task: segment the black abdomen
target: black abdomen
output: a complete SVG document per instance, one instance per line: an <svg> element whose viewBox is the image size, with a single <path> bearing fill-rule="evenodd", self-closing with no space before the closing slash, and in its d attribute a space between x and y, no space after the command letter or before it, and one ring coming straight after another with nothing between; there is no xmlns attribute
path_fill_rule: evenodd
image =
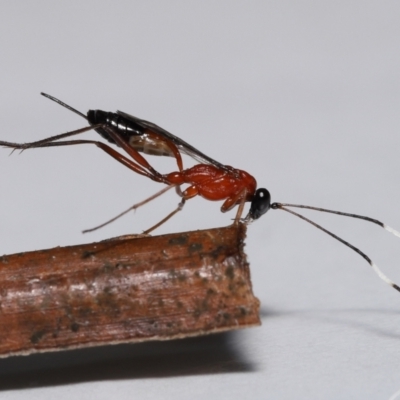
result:
<svg viewBox="0 0 400 400"><path fill-rule="evenodd" d="M129 120L115 113L102 111L103 110L89 110L87 114L88 121L90 125L104 124L111 128L123 138L128 142L132 136L139 136L144 135L145 129L133 120ZM101 135L105 139L111 143L115 145L115 142L109 135L105 129L98 128L94 130Z"/></svg>

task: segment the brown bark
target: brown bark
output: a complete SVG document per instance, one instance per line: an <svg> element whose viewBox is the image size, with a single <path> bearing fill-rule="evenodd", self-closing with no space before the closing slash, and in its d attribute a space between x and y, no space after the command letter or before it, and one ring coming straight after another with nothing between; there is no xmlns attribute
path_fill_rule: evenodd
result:
<svg viewBox="0 0 400 400"><path fill-rule="evenodd" d="M252 326L259 325L259 300L253 296L248 265L244 251L245 225L151 237L129 238L118 238L96 243L9 255L0 257L0 357L106 344L152 340L163 340L200 335Z"/></svg>

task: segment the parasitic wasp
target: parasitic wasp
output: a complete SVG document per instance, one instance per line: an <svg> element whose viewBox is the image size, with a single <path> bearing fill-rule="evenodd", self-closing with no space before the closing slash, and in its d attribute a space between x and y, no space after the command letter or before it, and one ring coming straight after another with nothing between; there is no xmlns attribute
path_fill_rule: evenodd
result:
<svg viewBox="0 0 400 400"><path fill-rule="evenodd" d="M168 185L156 194L135 205L107 222L85 232L93 231L115 220L130 211L137 208L161 195L171 188L175 188L178 194L182 199L177 208L154 226L144 232L149 233L168 220L183 208L185 201L198 195L208 200L223 201L220 211L225 212L239 206L234 223L243 222L247 224L261 217L270 209L281 209L306 221L352 249L367 261L381 279L399 292L400 287L390 280L365 253L336 235L290 208L301 208L361 219L378 225L400 238L400 233L382 222L369 217L310 206L284 203L272 203L269 191L264 188L257 188L256 179L245 171L224 165L209 157L181 139L153 123L138 118L120 111L116 113L90 109L86 115L50 95L42 93L42 95L86 119L90 126L30 143L15 143L0 141L0 146L23 150L36 148L88 144L93 144L133 171L154 181ZM140 153L174 157L178 167L178 171L162 174L155 170ZM83 139L62 141L61 140L93 129L110 143L119 146L130 156L125 156L103 142ZM189 155L199 163L188 169L184 169L181 154ZM241 218L246 201L251 203L247 217ZM180 186L184 184L190 185L182 191Z"/></svg>

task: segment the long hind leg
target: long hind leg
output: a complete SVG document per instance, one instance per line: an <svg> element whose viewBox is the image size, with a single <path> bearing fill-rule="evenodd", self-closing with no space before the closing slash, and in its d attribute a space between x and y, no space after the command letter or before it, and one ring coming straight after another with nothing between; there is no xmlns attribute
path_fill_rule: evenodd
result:
<svg viewBox="0 0 400 400"><path fill-rule="evenodd" d="M24 143L15 143L3 141L0 141L0 146L9 147L9 148L25 150L26 149L41 147L46 147L42 145L49 143L68 137L76 135L92 130L102 127L102 123L98 125L88 126L80 129L49 137L37 141Z"/></svg>
<svg viewBox="0 0 400 400"><path fill-rule="evenodd" d="M3 146L15 149L19 149L24 150L30 148L34 148L53 147L73 145L84 144L93 144L100 148L112 157L130 169L137 173L145 176L155 181L159 182L168 183L159 172L155 171L150 165L151 170L146 170L148 164L146 160L145 165L141 165L137 162L131 160L118 152L109 146L101 142L89 140L71 140L73 141L55 142L47 142L38 144L37 141L34 146L29 147L28 144L21 144L5 142L0 142L0 146Z"/></svg>
<svg viewBox="0 0 400 400"><path fill-rule="evenodd" d="M182 198L181 202L178 204L177 208L156 224L151 227L143 232L144 234L148 234L166 222L171 218L178 212L182 210L185 203L185 198L183 198L181 190L179 186L171 185L140 202L135 204L116 216L102 224L99 225L93 228L82 231L82 233L86 233L94 231L103 227L113 222L129 212L129 211L134 210L148 203L156 198L160 196L172 188L175 187L178 195Z"/></svg>
<svg viewBox="0 0 400 400"><path fill-rule="evenodd" d="M178 204L177 208L170 213L164 218L156 224L154 225L142 233L147 234L151 232L166 222L171 218L177 213L182 210L186 201L185 197L184 197L180 187L181 186L177 185L175 186L176 192L181 198L181 202Z"/></svg>
<svg viewBox="0 0 400 400"><path fill-rule="evenodd" d="M175 186L176 185L171 185L164 188L153 195L140 202L135 204L111 219L93 228L87 229L82 231L82 233L86 233L94 231L103 227L111 223L133 210L135 210L160 196ZM147 234L147 231L143 232ZM152 230L156 228L151 229Z"/></svg>

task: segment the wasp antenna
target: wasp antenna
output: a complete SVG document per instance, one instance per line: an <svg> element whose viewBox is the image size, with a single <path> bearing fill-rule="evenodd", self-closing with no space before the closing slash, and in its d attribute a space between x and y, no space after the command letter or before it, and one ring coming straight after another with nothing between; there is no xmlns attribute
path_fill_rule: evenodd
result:
<svg viewBox="0 0 400 400"><path fill-rule="evenodd" d="M70 106L58 99L48 94L41 92L41 95L57 103L62 106L79 115L85 119L87 120L87 116Z"/></svg>
<svg viewBox="0 0 400 400"><path fill-rule="evenodd" d="M357 253L367 261L379 277L381 279L386 283L395 289L400 292L400 287L388 278L368 256L360 250L351 244L309 219L304 216L284 207L289 206L293 207L304 208L320 211L328 212L340 215L349 216L366 220L372 222L376 223L386 229L390 232L400 237L400 233L396 231L384 224L379 221L366 217L329 210L321 209L313 207L308 206L296 205L292 205L280 203L273 203L271 206L272 209L280 209L292 214L316 227L337 240L343 244L347 246Z"/></svg>
<svg viewBox="0 0 400 400"><path fill-rule="evenodd" d="M396 230L385 224L383 224L383 228L394 235L400 238L400 232L396 231Z"/></svg>
<svg viewBox="0 0 400 400"><path fill-rule="evenodd" d="M347 213L333 210L316 207L304 205L300 205L283 203L274 203L280 206L278 208L281 206L288 207L293 207L313 210L321 212L325 212L348 217L360 219L376 224L380 226L389 232L396 236L400 238L400 232L392 228L379 220L375 219L369 217L351 213Z"/></svg>

